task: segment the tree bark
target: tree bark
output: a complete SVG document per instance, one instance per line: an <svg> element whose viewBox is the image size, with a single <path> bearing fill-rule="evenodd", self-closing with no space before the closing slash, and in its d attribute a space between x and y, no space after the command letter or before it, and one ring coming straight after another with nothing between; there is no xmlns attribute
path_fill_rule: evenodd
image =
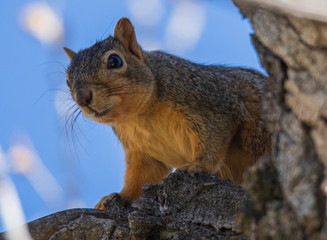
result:
<svg viewBox="0 0 327 240"><path fill-rule="evenodd" d="M252 5L253 0L248 1L234 0L244 16L249 18L256 33L252 35L253 43L259 55L262 64L269 74L271 93L266 96L263 111L273 137L273 151L271 155L262 160L248 171L244 185L254 202L254 208L241 216L238 222L241 229L253 239L326 239L326 216L325 212L326 192L327 137L327 23L286 15L266 5ZM273 185L266 180L272 179ZM311 1L312 5L320 1ZM265 179L265 184L261 183Z"/></svg>
<svg viewBox="0 0 327 240"><path fill-rule="evenodd" d="M275 12L290 15L296 16L302 18L314 20L323 22L327 22L327 1L323 0L273 0L275 1L267 0L243 0L247 6L253 5L251 6L259 5L266 9L273 10Z"/></svg>
<svg viewBox="0 0 327 240"><path fill-rule="evenodd" d="M207 174L190 174L182 172L172 174L165 179L163 184L156 185L148 184L144 186L144 196L139 199L132 204L122 200L117 194L110 197L106 203L107 211L90 209L72 209L56 213L34 221L27 224L33 239L38 240L49 239L53 240L84 239L92 240L105 239L219 239L248 239L236 230L235 217L240 207L250 205L249 197L241 186L235 186L228 182ZM4 234L0 234L0 239L4 239Z"/></svg>

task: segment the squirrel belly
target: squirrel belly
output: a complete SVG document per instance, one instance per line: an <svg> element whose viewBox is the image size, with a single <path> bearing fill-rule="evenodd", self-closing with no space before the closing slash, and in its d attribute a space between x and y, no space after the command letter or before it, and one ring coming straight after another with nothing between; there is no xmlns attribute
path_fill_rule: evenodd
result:
<svg viewBox="0 0 327 240"><path fill-rule="evenodd" d="M124 148L126 165L124 186L119 195L129 201L134 201L142 195L142 186L146 183L160 183L174 168L192 173L205 172L224 179L229 179L235 184L241 184L243 172L263 155L271 151L271 142L270 135L262 118L260 108L263 94L267 91L266 77L253 70L241 68L197 64L181 58L159 51L144 52L137 43L133 25L127 18L121 18L115 27L114 36L97 43L89 48L76 53L66 47L64 50L72 62L67 70L67 84L76 103L85 116L98 122L111 125ZM106 196L94 208L105 209Z"/></svg>

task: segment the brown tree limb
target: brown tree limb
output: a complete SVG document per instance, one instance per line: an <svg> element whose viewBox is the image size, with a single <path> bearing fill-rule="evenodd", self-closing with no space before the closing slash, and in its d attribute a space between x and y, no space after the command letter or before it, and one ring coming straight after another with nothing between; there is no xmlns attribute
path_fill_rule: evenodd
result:
<svg viewBox="0 0 327 240"><path fill-rule="evenodd" d="M240 206L249 204L248 196L241 186L234 186L228 181L224 181L207 174L191 174L180 172L171 175L165 179L163 184L157 185L148 184L144 188L145 195L132 204L122 200L117 194L110 197L106 202L107 211L90 209L73 209L60 212L38 219L27 224L33 239L38 240L89 239L87 240L111 239L232 239L236 237L241 240L247 239L237 231L235 224L235 218ZM4 239L4 233L1 233L0 239Z"/></svg>

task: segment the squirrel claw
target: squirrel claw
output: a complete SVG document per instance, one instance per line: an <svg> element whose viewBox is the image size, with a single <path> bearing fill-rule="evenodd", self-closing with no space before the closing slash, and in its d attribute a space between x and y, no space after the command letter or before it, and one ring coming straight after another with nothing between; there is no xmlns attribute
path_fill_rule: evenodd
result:
<svg viewBox="0 0 327 240"><path fill-rule="evenodd" d="M195 164L186 164L188 165L184 165L176 169L175 172L181 171L185 171L189 173L196 173L203 172L207 172L205 168L199 165Z"/></svg>
<svg viewBox="0 0 327 240"><path fill-rule="evenodd" d="M102 197L100 201L94 206L94 209L104 210L108 210L107 209L105 206L106 200L107 200L109 196L113 195L114 193L111 194L103 197Z"/></svg>

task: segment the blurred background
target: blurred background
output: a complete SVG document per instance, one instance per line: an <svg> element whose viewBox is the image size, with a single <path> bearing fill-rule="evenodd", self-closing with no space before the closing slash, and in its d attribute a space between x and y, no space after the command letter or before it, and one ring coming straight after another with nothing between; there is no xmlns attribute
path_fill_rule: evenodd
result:
<svg viewBox="0 0 327 240"><path fill-rule="evenodd" d="M0 22L1 26L0 51L0 172L0 232L12 226L69 208L85 207L91 208L105 195L120 191L123 185L124 167L124 154L121 146L110 127L93 122L73 112L73 103L66 85L65 70L70 62L63 52L61 47L66 46L76 51L89 47L97 40L101 40L112 34L116 23L123 16L129 17L135 28L138 41L145 50L160 49L198 63L250 67L263 72L250 40L251 27L230 0L127 0L121 1L101 0L85 1L75 0L29 1L10 0L0 2Z"/></svg>

